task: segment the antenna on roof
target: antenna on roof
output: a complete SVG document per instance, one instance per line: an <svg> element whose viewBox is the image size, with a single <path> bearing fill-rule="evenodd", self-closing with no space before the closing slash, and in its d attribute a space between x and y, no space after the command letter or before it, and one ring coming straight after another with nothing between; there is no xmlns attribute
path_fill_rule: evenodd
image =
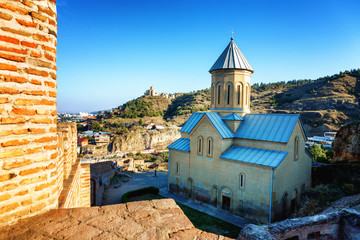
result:
<svg viewBox="0 0 360 240"><path fill-rule="evenodd" d="M231 40L233 40L233 35L234 33L232 28L231 33Z"/></svg>

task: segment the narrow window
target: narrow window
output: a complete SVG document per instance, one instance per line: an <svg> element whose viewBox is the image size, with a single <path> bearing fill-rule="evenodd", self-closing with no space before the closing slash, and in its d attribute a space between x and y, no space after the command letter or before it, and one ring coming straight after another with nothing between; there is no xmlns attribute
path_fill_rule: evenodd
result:
<svg viewBox="0 0 360 240"><path fill-rule="evenodd" d="M211 94L211 102L214 106L215 102L215 96L214 98L215 92L215 87L213 84Z"/></svg>
<svg viewBox="0 0 360 240"><path fill-rule="evenodd" d="M179 175L180 173L180 165L177 161L176 166L176 174Z"/></svg>
<svg viewBox="0 0 360 240"><path fill-rule="evenodd" d="M244 184L245 178L244 174L240 173L239 178L239 186L241 189L244 188Z"/></svg>
<svg viewBox="0 0 360 240"><path fill-rule="evenodd" d="M246 94L245 105L248 106L249 92L249 88L247 84L246 89Z"/></svg>
<svg viewBox="0 0 360 240"><path fill-rule="evenodd" d="M202 137L199 137L198 140L198 154L201 155L202 155L202 143L203 145Z"/></svg>
<svg viewBox="0 0 360 240"><path fill-rule="evenodd" d="M295 137L294 148L294 161L297 161L299 158L299 137L297 136Z"/></svg>
<svg viewBox="0 0 360 240"><path fill-rule="evenodd" d="M237 88L237 104L240 105L240 85L238 85Z"/></svg>
<svg viewBox="0 0 360 240"><path fill-rule="evenodd" d="M207 154L208 156L212 156L212 148L213 146L212 141L213 141L211 137L210 136L207 140Z"/></svg>
<svg viewBox="0 0 360 240"><path fill-rule="evenodd" d="M218 104L220 104L220 103L221 95L220 97L221 91L221 87L222 86L218 85L218 97L217 95L218 99Z"/></svg>
<svg viewBox="0 0 360 240"><path fill-rule="evenodd" d="M231 89L231 87L232 86L228 85L227 90L227 104L230 104L230 99L231 91L230 93Z"/></svg>

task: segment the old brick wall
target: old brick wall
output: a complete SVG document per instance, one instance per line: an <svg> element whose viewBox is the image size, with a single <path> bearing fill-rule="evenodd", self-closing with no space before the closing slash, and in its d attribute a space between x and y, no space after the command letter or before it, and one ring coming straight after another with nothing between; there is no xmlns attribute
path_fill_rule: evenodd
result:
<svg viewBox="0 0 360 240"><path fill-rule="evenodd" d="M56 171L58 151L56 119L56 48L57 40L56 9L55 0L30 1L26 0L0 0L0 112L1 116L0 123L0 225L12 223L21 218L41 213L57 206L59 187L57 183L57 175Z"/></svg>
<svg viewBox="0 0 360 240"><path fill-rule="evenodd" d="M81 197L80 207L87 207L91 206L90 189L91 191L90 182L90 164L81 164L81 171L80 175L81 181L81 194L80 199Z"/></svg>

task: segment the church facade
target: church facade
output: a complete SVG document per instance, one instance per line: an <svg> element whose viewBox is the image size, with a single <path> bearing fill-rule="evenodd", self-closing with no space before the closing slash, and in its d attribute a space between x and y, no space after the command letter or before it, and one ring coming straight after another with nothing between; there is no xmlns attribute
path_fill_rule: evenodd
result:
<svg viewBox="0 0 360 240"><path fill-rule="evenodd" d="M210 70L212 78L211 85L211 107L210 112L204 112L194 113L184 125L181 130L181 138L169 145L169 161L168 188L170 192L181 194L198 201L204 202L217 208L225 210L237 215L263 222L269 222L287 217L290 212L294 210L302 192L310 186L311 178L311 154L305 147L306 135L299 115L293 114L250 114L250 81L253 70L232 39Z"/></svg>

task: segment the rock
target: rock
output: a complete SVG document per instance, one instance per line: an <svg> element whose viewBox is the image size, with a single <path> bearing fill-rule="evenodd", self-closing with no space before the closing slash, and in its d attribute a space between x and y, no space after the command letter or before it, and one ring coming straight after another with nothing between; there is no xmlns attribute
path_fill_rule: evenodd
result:
<svg viewBox="0 0 360 240"><path fill-rule="evenodd" d="M356 122L358 123L353 123L346 125L343 127L338 131L336 136L332 145L332 147L334 151L334 161L347 161L349 162L360 161L360 122Z"/></svg>

